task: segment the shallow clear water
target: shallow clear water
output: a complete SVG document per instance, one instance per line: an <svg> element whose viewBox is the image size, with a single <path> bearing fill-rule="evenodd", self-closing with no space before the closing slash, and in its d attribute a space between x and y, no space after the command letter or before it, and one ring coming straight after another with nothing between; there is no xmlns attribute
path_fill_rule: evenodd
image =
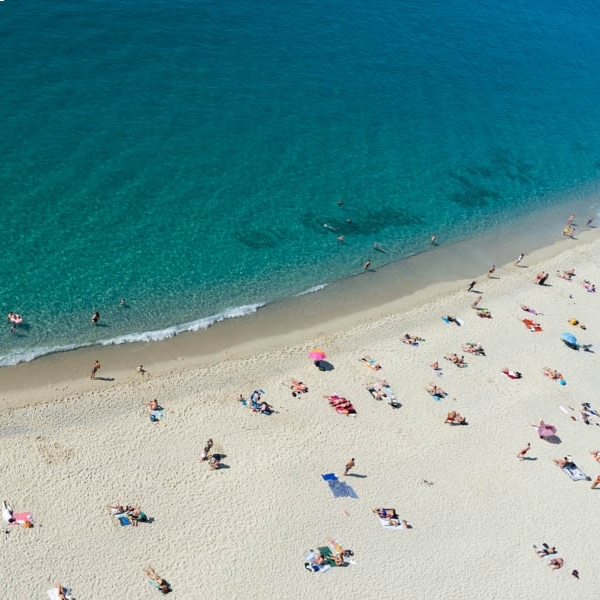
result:
<svg viewBox="0 0 600 600"><path fill-rule="evenodd" d="M205 327L216 318L239 315L270 302L361 271L364 260L394 260L426 249L433 231L444 244L482 233L492 226L559 200L561 190L583 189L600 176L600 6L588 0L572 6L552 1L468 3L464 0L361 3L309 1L295 3L193 2L44 2L0 4L0 49L4 58L0 111L4 132L0 139L3 218L0 223L4 252L0 256L1 310L22 313L25 323L15 335L0 335L0 366L56 349L106 341L160 338L181 329ZM93 328L89 320L95 310L101 311L101 326ZM372 250L376 241L389 251L385 256Z"/></svg>

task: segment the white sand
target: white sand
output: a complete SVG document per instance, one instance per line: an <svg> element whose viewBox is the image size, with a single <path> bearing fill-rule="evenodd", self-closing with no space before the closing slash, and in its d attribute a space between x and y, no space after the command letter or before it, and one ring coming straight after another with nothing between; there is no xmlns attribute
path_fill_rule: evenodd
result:
<svg viewBox="0 0 600 600"><path fill-rule="evenodd" d="M497 279L477 281L493 320L477 318L465 281L423 290L428 302L405 313L406 299L320 328L267 342L270 350L254 356L248 347L227 352L230 357L209 366L204 359L146 364L153 377L136 376L131 365L104 364L98 375L115 379L91 382L84 377L44 388L31 385L43 380L39 367L55 370L66 358L58 356L20 368L21 389L3 393L5 406L29 405L4 409L0 430L1 498L9 500L17 511L32 510L37 521L33 529L10 527L0 542L0 598L43 598L54 580L70 585L76 598L158 598L140 570L149 563L173 585L173 598L459 598L596 598L597 509L600 493L584 481L573 482L549 459L569 455L594 480L600 469L588 452L600 446L600 418L588 426L565 415L558 406L578 408L586 400L598 409L598 354L570 350L559 341L560 332L572 330L583 343L600 343L600 294L587 293L579 283L585 278L600 284L599 239L591 232L583 244L558 244L525 258L522 269L511 265L496 270ZM330 535L355 552L356 565L311 575L303 567L303 554L324 543ZM108 503L139 503L155 522L122 529L108 512ZM347 480L360 498L333 498L320 474L334 471L339 477L351 456L357 464ZM241 407L235 397L261 387L278 413L267 417ZM377 506L393 507L414 526L410 531L385 531L370 510ZM386 377L403 406L396 410L371 398L362 385ZM458 369L442 358L468 341L483 343L487 357L467 356L468 368ZM209 436L226 456L224 469L213 472L197 459ZM543 542L557 546L566 566L555 573L532 549ZM333 392L348 397L359 412L357 417L338 416L322 396ZM539 439L530 424L542 418L556 426L562 443L555 446ZM520 302L537 308L544 332L532 334L524 327ZM334 371L318 372L306 356L312 345L325 348ZM167 419L156 426L149 422L145 403L155 396L166 409ZM295 399L283 384L294 377L308 383L310 393ZM450 396L436 403L423 389L430 380L445 388ZM444 425L445 414L453 408L469 418L467 427ZM563 372L565 387L541 375L546 364ZM375 374L358 361L367 353L385 367ZM555 277L556 270L575 266L578 275L572 283ZM405 332L427 339L416 349L399 342ZM535 286L531 280L541 268L551 273L548 287ZM523 380L511 381L499 371L504 366L523 372ZM443 313L465 319L465 328L441 321ZM518 461L515 454L530 440L530 460ZM585 332L566 323L573 316L588 326ZM428 365L436 359L444 371L438 378ZM105 350L119 357L120 347ZM570 576L578 568L581 580Z"/></svg>

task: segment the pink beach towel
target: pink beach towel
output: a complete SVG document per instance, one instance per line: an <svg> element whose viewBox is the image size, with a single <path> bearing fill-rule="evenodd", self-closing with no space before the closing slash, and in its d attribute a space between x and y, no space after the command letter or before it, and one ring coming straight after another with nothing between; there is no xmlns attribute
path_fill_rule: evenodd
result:
<svg viewBox="0 0 600 600"><path fill-rule="evenodd" d="M17 512L13 513L13 518L15 519L11 524L10 522L11 525L22 524L26 522L33 522L33 516L31 512L26 512L16 513Z"/></svg>

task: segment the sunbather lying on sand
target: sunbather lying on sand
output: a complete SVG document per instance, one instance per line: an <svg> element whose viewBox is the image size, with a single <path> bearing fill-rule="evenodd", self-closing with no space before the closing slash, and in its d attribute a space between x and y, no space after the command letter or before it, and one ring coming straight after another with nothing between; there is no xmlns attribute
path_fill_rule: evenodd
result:
<svg viewBox="0 0 600 600"><path fill-rule="evenodd" d="M168 582L162 578L158 576L152 567L149 566L142 570L162 594L166 594L172 591Z"/></svg>
<svg viewBox="0 0 600 600"><path fill-rule="evenodd" d="M58 595L58 599L61 600L72 600L72 596L68 593L68 588L67 588L59 583L57 583L53 586L57 589Z"/></svg>
<svg viewBox="0 0 600 600"><path fill-rule="evenodd" d="M448 315L444 318L450 323L454 323L460 326L460 323L457 318L456 318L452 316Z"/></svg>
<svg viewBox="0 0 600 600"><path fill-rule="evenodd" d="M549 563L552 567L553 570L557 570L563 567L564 561L562 558L558 557L559 558L554 558L549 561Z"/></svg>
<svg viewBox="0 0 600 600"><path fill-rule="evenodd" d="M585 330L587 329L585 325L581 323L576 319L574 318L572 318L567 321L573 326L577 326L582 329Z"/></svg>
<svg viewBox="0 0 600 600"><path fill-rule="evenodd" d="M468 352L472 354L478 355L485 356L485 352L481 344L477 343L468 343L463 346L462 347L463 351Z"/></svg>
<svg viewBox="0 0 600 600"><path fill-rule="evenodd" d="M596 292L596 288L594 284L587 280L583 280L585 281L582 284L582 285L586 291L591 292Z"/></svg>
<svg viewBox="0 0 600 600"><path fill-rule="evenodd" d="M382 367L375 361L368 356L363 357L359 360L362 362L368 367L373 370L380 370Z"/></svg>
<svg viewBox="0 0 600 600"><path fill-rule="evenodd" d="M436 384L430 382L427 388L426 389L429 394L436 397L444 397L448 394L447 393L439 387L435 385Z"/></svg>
<svg viewBox="0 0 600 600"><path fill-rule="evenodd" d="M156 399L153 400L152 400L148 403L148 407L150 411L160 410L164 410L163 409L158 403Z"/></svg>
<svg viewBox="0 0 600 600"><path fill-rule="evenodd" d="M540 315L543 314L530 307L526 305L522 304L520 306L523 311L536 315Z"/></svg>
<svg viewBox="0 0 600 600"><path fill-rule="evenodd" d="M557 551L555 547L549 547L549 545L545 543L544 543L542 548L538 550L536 550L536 553L542 557L542 558L549 555L555 554L558 552Z"/></svg>
<svg viewBox="0 0 600 600"><path fill-rule="evenodd" d="M558 269L557 272L557 276L564 279L568 281L571 281L575 274L574 269L570 269L568 270L563 270L561 273Z"/></svg>
<svg viewBox="0 0 600 600"><path fill-rule="evenodd" d="M405 520L400 519L396 512L394 508L389 509L383 508L374 508L372 512L377 514L381 519L387 520L388 524L397 527L412 528L412 526Z"/></svg>
<svg viewBox="0 0 600 600"><path fill-rule="evenodd" d="M466 418L461 415L457 412L453 410L453 411L448 412L445 422L447 424L454 424L467 425Z"/></svg>
<svg viewBox="0 0 600 600"><path fill-rule="evenodd" d="M482 309L477 312L477 315L482 318L487 318L491 319L492 317L491 313L486 309Z"/></svg>
<svg viewBox="0 0 600 600"><path fill-rule="evenodd" d="M590 452L591 456L597 461L600 462L600 450L595 450Z"/></svg>
<svg viewBox="0 0 600 600"><path fill-rule="evenodd" d="M300 381L296 380L292 380L290 387L292 391L292 396L296 397L299 394L307 393L308 389L307 385Z"/></svg>
<svg viewBox="0 0 600 600"><path fill-rule="evenodd" d="M418 336L411 336L410 334L406 333L403 338L401 338L402 342L409 345L418 345L418 342L422 341L426 341L424 339Z"/></svg>
<svg viewBox="0 0 600 600"><path fill-rule="evenodd" d="M457 353L454 353L444 357L445 359L450 361L454 364L459 367L463 367L467 365L465 364L464 360L464 356L458 357Z"/></svg>
<svg viewBox="0 0 600 600"><path fill-rule="evenodd" d="M576 464L572 461L572 457L570 456L565 456L564 458L560 459L552 459L552 461L556 463L560 468L566 468L571 469L576 468Z"/></svg>
<svg viewBox="0 0 600 600"><path fill-rule="evenodd" d="M379 517L382 518L388 519L393 518L398 518L398 516L394 508L374 508L371 512L378 514Z"/></svg>
<svg viewBox="0 0 600 600"><path fill-rule="evenodd" d="M562 374L560 373L556 370L548 367L544 367L543 369L543 373L551 379L562 380L563 378Z"/></svg>
<svg viewBox="0 0 600 600"><path fill-rule="evenodd" d="M522 378L522 374L520 372L511 370L507 367L505 367L500 371L502 372L512 379L518 379Z"/></svg>

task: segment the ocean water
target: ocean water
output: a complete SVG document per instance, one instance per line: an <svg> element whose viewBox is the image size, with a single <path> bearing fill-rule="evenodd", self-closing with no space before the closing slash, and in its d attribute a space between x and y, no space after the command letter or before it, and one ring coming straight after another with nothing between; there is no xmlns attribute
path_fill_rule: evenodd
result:
<svg viewBox="0 0 600 600"><path fill-rule="evenodd" d="M2 58L0 162L1 199L0 310L22 313L25 323L14 333L0 333L0 366L9 365L55 350L94 344L156 339L254 311L263 304L310 291L360 271L365 260L392 261L426 250L432 233L444 244L475 236L501 223L560 201L561 193L575 194L600 180L600 5L592 0L570 3L546 0L492 2L383 0L370 3L329 0L242 2L148 0L0 2L0 49ZM102 314L98 328L89 320L96 309ZM375 241L389 251L386 255L373 251Z"/></svg>

